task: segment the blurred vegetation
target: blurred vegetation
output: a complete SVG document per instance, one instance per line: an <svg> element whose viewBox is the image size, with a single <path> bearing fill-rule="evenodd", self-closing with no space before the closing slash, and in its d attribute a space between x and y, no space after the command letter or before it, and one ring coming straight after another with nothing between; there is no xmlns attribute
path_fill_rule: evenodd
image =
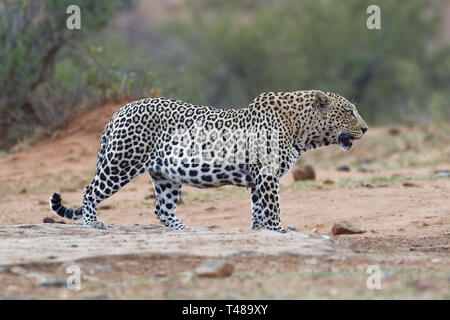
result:
<svg viewBox="0 0 450 320"><path fill-rule="evenodd" d="M193 76L201 79L206 90L208 103L219 105L246 105L258 94L265 91L292 91L304 89L320 89L339 93L357 104L361 114L370 122L384 123L388 121L417 121L416 117L440 119L450 119L450 50L440 39L442 25L439 9L427 0L392 1L330 0L290 0L267 2L229 0L225 1L211 0L206 3L202 1L191 1L191 18L171 25L169 29L179 36L194 53L190 55L190 71ZM367 8L372 3L381 7L381 30L370 30L366 28Z"/></svg>
<svg viewBox="0 0 450 320"><path fill-rule="evenodd" d="M442 33L440 12L431 0L411 0L400 3L394 1L326 0L291 0L269 1L240 0L185 0L182 16L170 15L164 27L150 31L160 39L170 39L172 45L163 44L158 57L149 40L143 45L126 37L115 22L118 16L138 8L139 0L0 0L0 149L8 149L17 141L36 132L50 132L65 123L81 106L85 108L108 101L130 100L150 96L152 88L158 88L162 94L195 103L219 106L247 106L255 96L264 91L290 91L315 88L337 92L356 103L362 115L371 123L430 121L444 123L450 119L450 49L439 37ZM66 7L75 3L81 7L81 30L67 30L66 25ZM368 4L378 4L381 8L382 30L368 30L366 26Z"/></svg>
<svg viewBox="0 0 450 320"><path fill-rule="evenodd" d="M114 11L117 3L113 1L103 2L62 0L34 1L19 0L15 1L3 0L0 4L0 85L2 89L0 93L0 148L7 146L25 134L33 130L37 126L53 129L62 123L65 119L65 113L82 100L79 91L75 88L65 86L54 79L53 71L58 59L60 52L66 48L73 48L83 42L86 34L104 27ZM83 27L81 31L69 31L66 26L66 8L72 4L77 4L87 13L83 15Z"/></svg>
<svg viewBox="0 0 450 320"><path fill-rule="evenodd" d="M186 96L185 90L189 90L189 95L200 101L192 87L196 83L187 78L181 67L172 67L163 71L164 67L154 63L148 53L136 47L131 48L124 37L116 36L105 28L115 16L133 7L134 2L127 0L104 0L100 1L80 0L0 0L0 88L0 149L8 149L18 141L22 139L32 140L52 131L64 124L81 106L85 109L91 106L110 101L134 100L138 98L150 96L152 88L158 88L157 92L166 92L173 96ZM70 16L66 12L67 7L73 4L79 5L81 13L81 30L67 30L66 19Z"/></svg>

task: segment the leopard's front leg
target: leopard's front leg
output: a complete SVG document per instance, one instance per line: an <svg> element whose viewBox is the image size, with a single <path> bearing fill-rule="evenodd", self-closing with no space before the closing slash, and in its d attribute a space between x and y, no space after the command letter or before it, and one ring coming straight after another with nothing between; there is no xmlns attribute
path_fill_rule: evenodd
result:
<svg viewBox="0 0 450 320"><path fill-rule="evenodd" d="M279 184L279 179L277 176L267 175L259 175L256 180L256 184L252 191L252 229L259 229L264 228L268 230L272 230L284 233L287 231L282 227L280 219L280 207Z"/></svg>

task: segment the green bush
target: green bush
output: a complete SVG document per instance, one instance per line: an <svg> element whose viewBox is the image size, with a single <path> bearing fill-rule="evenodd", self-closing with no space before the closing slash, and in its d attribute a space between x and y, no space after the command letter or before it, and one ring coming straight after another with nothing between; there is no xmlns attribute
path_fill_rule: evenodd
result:
<svg viewBox="0 0 450 320"><path fill-rule="evenodd" d="M106 25L109 19L118 7L118 1L60 0L35 1L31 0L5 0L0 3L0 85L1 89L0 94L0 148L6 147L37 126L44 127L50 129L60 125L65 118L64 114L78 102L77 95L66 96L70 93L57 82L51 80L54 67L60 57L60 52L66 48L74 49L85 41L87 35L92 34ZM68 30L66 26L66 20L68 16L66 12L67 7L73 4L78 5L82 12L82 30Z"/></svg>

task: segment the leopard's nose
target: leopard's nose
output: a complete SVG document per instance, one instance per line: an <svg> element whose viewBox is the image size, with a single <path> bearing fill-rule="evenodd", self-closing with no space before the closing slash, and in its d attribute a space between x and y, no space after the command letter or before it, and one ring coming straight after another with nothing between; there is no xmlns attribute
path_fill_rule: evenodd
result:
<svg viewBox="0 0 450 320"><path fill-rule="evenodd" d="M361 129L364 135L367 131L369 129L366 127L365 127L361 128Z"/></svg>

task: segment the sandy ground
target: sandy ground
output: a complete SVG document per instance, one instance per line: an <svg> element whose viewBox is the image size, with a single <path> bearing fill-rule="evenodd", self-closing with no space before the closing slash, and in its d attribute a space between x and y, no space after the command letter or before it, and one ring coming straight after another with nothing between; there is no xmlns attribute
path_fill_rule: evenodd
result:
<svg viewBox="0 0 450 320"><path fill-rule="evenodd" d="M95 167L98 143L104 125L119 105L110 104L78 117L66 128L42 140L32 147L0 158L0 298L165 298L264 298L268 299L329 298L450 298L449 228L450 224L450 179L437 177L436 172L450 169L448 141L407 129L399 137L389 136L387 128L371 129L372 135L344 155L342 151L334 147L305 154L304 161L316 167L316 181L294 181L290 173L282 179L281 194L282 221L285 226L294 226L297 230L286 235L250 231L251 215L249 189L229 187L201 190L188 187L183 188L183 203L177 208L177 215L191 229L184 231L169 231L162 227L154 214L153 190L148 175L142 175L99 206L99 216L110 228L105 231L83 229L79 222L67 221L63 224L41 224L45 216L62 221L48 210L48 200L51 192L61 192L65 206L80 207L82 190L92 177ZM225 259L235 266L234 274L226 279L205 279L194 276L195 267L207 258ZM83 288L79 292L59 286L66 277L66 267L72 263L81 267ZM329 236L333 223L348 220L368 231L358 235ZM366 288L367 268L377 264L382 272L382 290L370 290ZM348 164L352 171L342 172L334 169L340 164ZM416 148L417 140L426 150Z"/></svg>

